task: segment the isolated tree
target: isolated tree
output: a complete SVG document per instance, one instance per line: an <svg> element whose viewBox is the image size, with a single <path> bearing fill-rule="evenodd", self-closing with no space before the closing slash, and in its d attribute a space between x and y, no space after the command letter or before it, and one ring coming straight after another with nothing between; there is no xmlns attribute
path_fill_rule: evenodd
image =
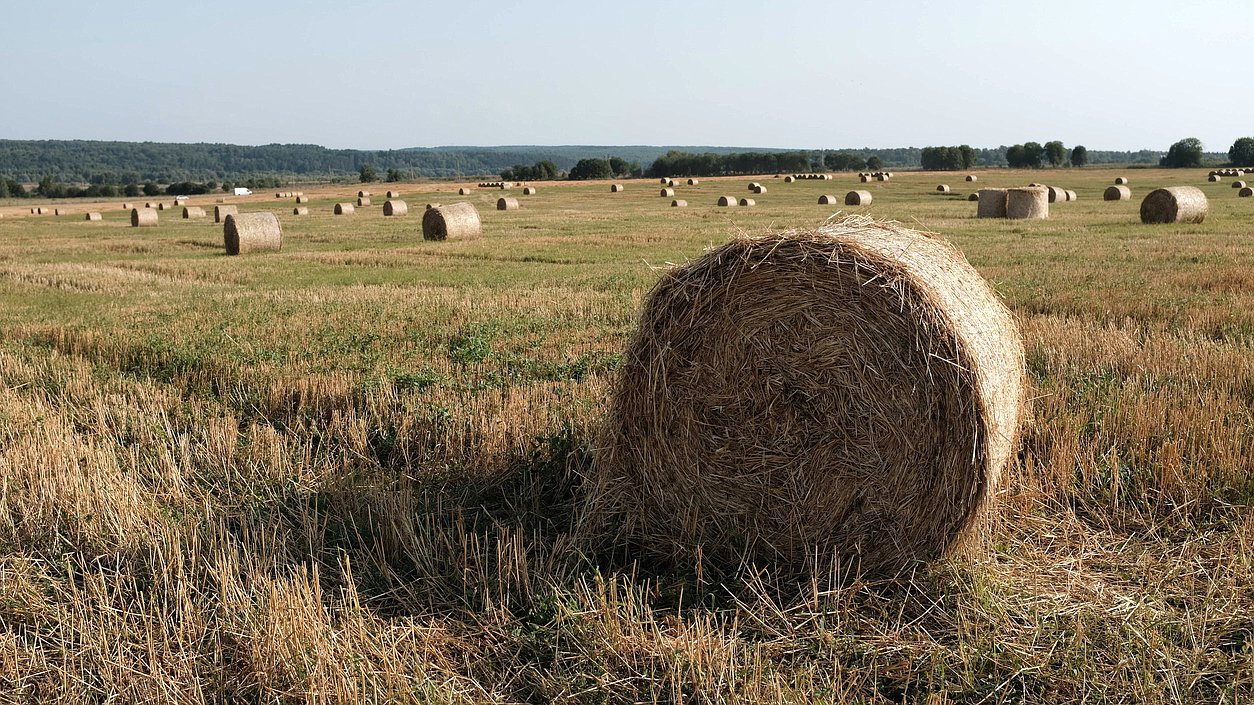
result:
<svg viewBox="0 0 1254 705"><path fill-rule="evenodd" d="M868 170L875 171L882 170L883 166L882 160L876 155L869 156L866 161L866 167Z"/></svg>
<svg viewBox="0 0 1254 705"><path fill-rule="evenodd" d="M1161 166L1172 168L1190 168L1202 166L1203 146L1200 140L1196 138L1185 138L1171 145L1166 156L1159 161Z"/></svg>
<svg viewBox="0 0 1254 705"><path fill-rule="evenodd" d="M608 159L608 161L611 172L616 176L628 175L630 172L630 166L627 161L620 157L614 156Z"/></svg>
<svg viewBox="0 0 1254 705"><path fill-rule="evenodd" d="M152 182L146 182L142 188L142 193L146 196L156 196L161 194L161 190L159 186Z"/></svg>
<svg viewBox="0 0 1254 705"><path fill-rule="evenodd" d="M401 171L394 168L387 169L385 180L390 183L394 183L402 181L404 177Z"/></svg>
<svg viewBox="0 0 1254 705"><path fill-rule="evenodd" d="M1082 145L1078 145L1072 149L1070 156L1070 162L1073 167L1082 167L1088 164L1088 155L1086 147Z"/></svg>
<svg viewBox="0 0 1254 705"><path fill-rule="evenodd" d="M1060 141L1048 141L1044 146L1045 157L1049 161L1050 165L1056 167L1062 165L1066 159L1067 153L1064 144Z"/></svg>
<svg viewBox="0 0 1254 705"><path fill-rule="evenodd" d="M977 155L974 149L968 145L963 144L958 147L962 169L969 169L975 166L978 162Z"/></svg>
<svg viewBox="0 0 1254 705"><path fill-rule="evenodd" d="M372 165L364 165L360 168L359 175L359 181L363 183L369 183L378 181L379 177L377 170Z"/></svg>
<svg viewBox="0 0 1254 705"><path fill-rule="evenodd" d="M1045 155L1043 146L1035 142L1027 142L1023 144L1024 165L1033 168L1038 168L1042 166L1043 160Z"/></svg>
<svg viewBox="0 0 1254 705"><path fill-rule="evenodd" d="M1254 166L1254 138L1248 137L1243 137L1236 140L1228 152L1231 164L1235 166Z"/></svg>
<svg viewBox="0 0 1254 705"><path fill-rule="evenodd" d="M559 170L555 163L549 160L542 160L535 163L536 178L539 180L555 180L558 176Z"/></svg>
<svg viewBox="0 0 1254 705"><path fill-rule="evenodd" d="M1025 158L1024 146L1020 143L1007 148L1006 153L1006 158L1008 166L1012 168L1021 168L1027 165Z"/></svg>

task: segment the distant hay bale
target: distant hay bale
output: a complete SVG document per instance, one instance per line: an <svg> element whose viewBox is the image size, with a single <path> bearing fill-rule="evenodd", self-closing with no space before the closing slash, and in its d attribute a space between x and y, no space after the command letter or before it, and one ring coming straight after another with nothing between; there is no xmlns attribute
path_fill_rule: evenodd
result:
<svg viewBox="0 0 1254 705"><path fill-rule="evenodd" d="M819 180L831 180L832 176L828 174L820 174L818 177Z"/></svg>
<svg viewBox="0 0 1254 705"><path fill-rule="evenodd" d="M276 199L285 197L285 194L281 192L277 192L274 194Z"/></svg>
<svg viewBox="0 0 1254 705"><path fill-rule="evenodd" d="M793 176L789 175L784 177L784 182L787 183L791 183L795 181L795 179Z"/></svg>
<svg viewBox="0 0 1254 705"><path fill-rule="evenodd" d="M1217 174L1213 174L1208 177L1208 182L1218 182L1222 181L1222 177Z"/></svg>
<svg viewBox="0 0 1254 705"><path fill-rule="evenodd" d="M760 195L762 194L766 194L767 190L765 186L758 185L754 190L753 188L753 193Z"/></svg>
<svg viewBox="0 0 1254 705"><path fill-rule="evenodd" d="M470 189L463 187L458 189L458 195L465 196L471 193Z"/></svg>
<svg viewBox="0 0 1254 705"><path fill-rule="evenodd" d="M1066 193L1067 197L1067 201L1072 202L1078 200L1076 192L1072 190L1067 190Z"/></svg>
<svg viewBox="0 0 1254 705"><path fill-rule="evenodd" d="M660 190L660 197L667 198L674 197L676 191L672 188L664 188Z"/></svg>
<svg viewBox="0 0 1254 705"><path fill-rule="evenodd" d="M299 197L304 197L305 195L302 191L298 191L294 193L294 196Z"/></svg>
<svg viewBox="0 0 1254 705"><path fill-rule="evenodd" d="M873 178L872 176L868 175L861 175L859 178L862 183L866 183L870 182Z"/></svg>
<svg viewBox="0 0 1254 705"><path fill-rule="evenodd" d="M500 211L516 210L520 208L520 205L518 200L514 198L502 197L497 200L496 209Z"/></svg>
<svg viewBox="0 0 1254 705"><path fill-rule="evenodd" d="M159 218L157 210L148 208L135 208L131 210L131 223L132 227L154 227L158 225Z"/></svg>
<svg viewBox="0 0 1254 705"><path fill-rule="evenodd" d="M1238 197L1249 197L1254 196L1254 188L1248 187L1248 186L1241 189L1238 193Z"/></svg>
<svg viewBox="0 0 1254 705"><path fill-rule="evenodd" d="M659 183L662 185L668 185L669 181L671 180L667 177L661 177Z"/></svg>
<svg viewBox="0 0 1254 705"><path fill-rule="evenodd" d="M1232 182L1232 188L1238 189L1243 188L1247 186L1246 182L1242 180L1237 180Z"/></svg>
<svg viewBox="0 0 1254 705"><path fill-rule="evenodd" d="M295 201L298 204L304 204L309 202L309 198L302 195L297 195Z"/></svg>
<svg viewBox="0 0 1254 705"><path fill-rule="evenodd" d="M526 196L534 195L537 193L537 189L534 187L525 187L522 192Z"/></svg>
<svg viewBox="0 0 1254 705"><path fill-rule="evenodd" d="M978 192L974 192L968 195L967 200L969 201L978 201L979 197Z"/></svg>
<svg viewBox="0 0 1254 705"><path fill-rule="evenodd" d="M371 199L368 197L358 197L356 205L360 207L371 206Z"/></svg>
<svg viewBox="0 0 1254 705"><path fill-rule="evenodd" d="M977 218L1007 218L1008 190L1001 188L981 188L978 193Z"/></svg>
<svg viewBox="0 0 1254 705"><path fill-rule="evenodd" d="M360 190L359 191L356 197L361 198L369 198L371 195L370 191Z"/></svg>
<svg viewBox="0 0 1254 705"><path fill-rule="evenodd" d="M53 210L53 212L54 216L58 216L62 215L61 209L57 208ZM68 210L67 213L68 215Z"/></svg>
<svg viewBox="0 0 1254 705"><path fill-rule="evenodd" d="M425 211L423 218L423 238L428 240L467 239L476 238L481 235L481 222L477 211L472 204L463 202L444 206L439 206Z"/></svg>
<svg viewBox="0 0 1254 705"><path fill-rule="evenodd" d="M281 249L282 233L280 222L275 214L266 212L235 214L227 216L224 225L224 244L227 255L237 255L261 251L277 251Z"/></svg>
<svg viewBox="0 0 1254 705"><path fill-rule="evenodd" d="M1066 202L1067 199L1065 190L1058 187L1050 186L1047 188L1048 198L1048 202L1052 203L1059 202Z"/></svg>
<svg viewBox="0 0 1254 705"><path fill-rule="evenodd" d="M512 188L512 184L503 182L502 182L497 185L498 190L508 190Z"/></svg>
<svg viewBox="0 0 1254 705"><path fill-rule="evenodd" d="M101 221L103 218L101 213L97 212L89 212L85 214L85 221Z"/></svg>
<svg viewBox="0 0 1254 705"><path fill-rule="evenodd" d="M1170 223L1202 223L1208 212L1208 202L1204 192L1194 186L1176 186L1156 189L1148 194L1143 201L1140 208L1141 221L1147 224Z"/></svg>
<svg viewBox="0 0 1254 705"><path fill-rule="evenodd" d="M877 181L887 181L889 177L887 174L880 174L875 177Z"/></svg>
<svg viewBox="0 0 1254 705"><path fill-rule="evenodd" d="M844 205L860 206L869 205L873 202L873 196L869 191L861 190L852 190L847 193L844 199Z"/></svg>
<svg viewBox="0 0 1254 705"><path fill-rule="evenodd" d="M616 183L611 185L610 190L613 193L623 192L625 189L624 185Z"/></svg>
<svg viewBox="0 0 1254 705"><path fill-rule="evenodd" d="M667 179L666 184L669 187L673 187L677 185L677 182L673 179Z"/></svg>
<svg viewBox="0 0 1254 705"><path fill-rule="evenodd" d="M390 199L384 202L383 211L384 216L406 216L408 212L407 204L404 200Z"/></svg>
<svg viewBox="0 0 1254 705"><path fill-rule="evenodd" d="M182 219L198 219L206 217L206 213L203 207L188 206L183 208L182 213Z"/></svg>
<svg viewBox="0 0 1254 705"><path fill-rule="evenodd" d="M1130 200L1131 196L1131 192L1129 186L1119 185L1115 185L1106 188L1103 193L1103 200L1108 201L1117 201Z"/></svg>
<svg viewBox="0 0 1254 705"><path fill-rule="evenodd" d="M386 192L386 199L396 199L400 198L401 194L399 191L391 190Z"/></svg>
<svg viewBox="0 0 1254 705"><path fill-rule="evenodd" d="M309 215L309 208L305 206L298 206L293 208L293 216L305 216Z"/></svg>
<svg viewBox="0 0 1254 705"><path fill-rule="evenodd" d="M353 204L345 202L346 203L337 203L334 207L333 211L335 215L347 215L355 213L355 208Z"/></svg>
<svg viewBox="0 0 1254 705"><path fill-rule="evenodd" d="M750 199L746 197L739 200L739 205L743 207L752 207L756 205L755 199Z"/></svg>
<svg viewBox="0 0 1254 705"><path fill-rule="evenodd" d="M164 202L161 202L157 204L157 210L163 211L166 210L167 206Z"/></svg>
<svg viewBox="0 0 1254 705"><path fill-rule="evenodd" d="M750 182L748 185L747 190L751 192L757 191L755 190L762 186L757 182Z"/></svg>
<svg viewBox="0 0 1254 705"><path fill-rule="evenodd" d="M978 177L975 175L968 174L970 175L966 175L965 180L967 182L974 182L978 181Z"/></svg>
<svg viewBox="0 0 1254 705"><path fill-rule="evenodd" d="M728 196L724 195L719 197L717 204L720 207L734 207L738 205L738 200L733 196Z"/></svg>
<svg viewBox="0 0 1254 705"><path fill-rule="evenodd" d="M818 205L834 205L838 203L837 199L834 195L822 194L818 199Z"/></svg>
<svg viewBox="0 0 1254 705"><path fill-rule="evenodd" d="M853 574L895 574L944 555L979 536L1017 449L1027 388L1023 343L1013 317L990 287L956 248L938 237L858 216L813 230L735 240L664 274L645 300L616 372L605 419L592 444L594 452L584 516L597 527L618 527L619 539L681 563L705 559L732 566L743 560L794 566L839 557Z"/></svg>
<svg viewBox="0 0 1254 705"><path fill-rule="evenodd" d="M699 185L699 180L695 178L689 178L686 183L690 186L695 186Z"/></svg>
<svg viewBox="0 0 1254 705"><path fill-rule="evenodd" d="M1127 185L1130 183L1126 177L1116 177L1114 181L1114 185Z"/></svg>
<svg viewBox="0 0 1254 705"><path fill-rule="evenodd" d="M122 202L121 206L123 210L128 210L128 211L134 207L134 204L129 202Z"/></svg>
<svg viewBox="0 0 1254 705"><path fill-rule="evenodd" d="M219 205L214 207L214 223L223 223L226 216L236 214L238 213L238 207L234 205Z"/></svg>
<svg viewBox="0 0 1254 705"><path fill-rule="evenodd" d="M671 207L687 207L688 205L686 200L672 200Z"/></svg>
<svg viewBox="0 0 1254 705"><path fill-rule="evenodd" d="M1046 219L1049 215L1049 198L1048 189L1041 187L1028 187L1024 188L1012 188L1007 190L1006 217L1010 219Z"/></svg>
<svg viewBox="0 0 1254 705"><path fill-rule="evenodd" d="M950 187L945 184L941 184L936 187L936 191L940 193L950 193Z"/></svg>

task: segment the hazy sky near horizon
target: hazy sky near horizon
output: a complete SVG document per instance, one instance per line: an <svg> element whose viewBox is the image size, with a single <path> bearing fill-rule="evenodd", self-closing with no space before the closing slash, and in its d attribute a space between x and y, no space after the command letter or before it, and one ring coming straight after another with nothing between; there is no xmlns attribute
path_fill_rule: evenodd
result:
<svg viewBox="0 0 1254 705"><path fill-rule="evenodd" d="M379 149L439 145L598 144L710 145L819 148L916 146L965 143L980 147L1055 139L1096 149L1163 149L1181 137L1198 136L1209 151L1225 151L1239 136L1254 135L1254 91L1246 60L1254 3L1243 0L969 1L960 4L904 1L738 0L677 2L360 2L170 3L69 0L52 4L0 0L0 138L316 144L339 148Z"/></svg>

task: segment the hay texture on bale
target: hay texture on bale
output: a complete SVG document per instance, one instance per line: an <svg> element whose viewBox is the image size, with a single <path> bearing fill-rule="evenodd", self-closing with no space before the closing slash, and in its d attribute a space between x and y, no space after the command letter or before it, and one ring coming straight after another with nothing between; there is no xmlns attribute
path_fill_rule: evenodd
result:
<svg viewBox="0 0 1254 705"><path fill-rule="evenodd" d="M391 199L384 202L383 211L384 216L402 216L407 215L408 211L406 202L402 200Z"/></svg>
<svg viewBox="0 0 1254 705"><path fill-rule="evenodd" d="M267 212L236 214L227 216L224 225L224 244L227 255L236 255L260 251L277 251L281 249L282 235L281 226L278 218L275 214Z"/></svg>
<svg viewBox="0 0 1254 705"><path fill-rule="evenodd" d="M675 194L675 190L672 188L662 188L659 193L660 197L667 198L672 198Z"/></svg>
<svg viewBox="0 0 1254 705"><path fill-rule="evenodd" d="M356 205L362 207L371 206L371 199L368 197L358 197Z"/></svg>
<svg viewBox="0 0 1254 705"><path fill-rule="evenodd" d="M206 217L206 212L202 207L190 206L185 206L182 211L182 219L198 219Z"/></svg>
<svg viewBox="0 0 1254 705"><path fill-rule="evenodd" d="M1248 187L1248 186L1241 189L1238 193L1238 197L1249 197L1254 196L1254 188Z"/></svg>
<svg viewBox="0 0 1254 705"><path fill-rule="evenodd" d="M1072 202L1077 201L1078 197L1075 191L1071 190L1066 190L1067 201Z"/></svg>
<svg viewBox="0 0 1254 705"><path fill-rule="evenodd" d="M226 217L230 215L238 214L238 207L234 205L219 205L214 207L214 223L223 223Z"/></svg>
<svg viewBox="0 0 1254 705"><path fill-rule="evenodd" d="M613 193L623 192L625 189L624 185L615 183L616 184L611 184L610 191Z"/></svg>
<svg viewBox="0 0 1254 705"><path fill-rule="evenodd" d="M85 214L84 221L100 221L103 219L101 213L97 212L89 212Z"/></svg>
<svg viewBox="0 0 1254 705"><path fill-rule="evenodd" d="M293 209L293 216L305 216L309 215L309 208L305 206L298 206Z"/></svg>
<svg viewBox="0 0 1254 705"><path fill-rule="evenodd" d="M870 205L873 201L872 195L869 191L861 190L854 190L847 193L844 199L844 205L855 205L859 206L866 205Z"/></svg>
<svg viewBox="0 0 1254 705"><path fill-rule="evenodd" d="M617 371L606 420L599 431L583 518L596 530L616 528L635 544L681 562L702 558L734 565L741 559L799 567L817 556L860 560L852 572L892 574L941 555L980 535L1005 470L1016 450L1025 397L1024 347L1011 314L958 250L938 237L856 216L813 230L737 239L665 274L648 296Z"/></svg>
<svg viewBox="0 0 1254 705"><path fill-rule="evenodd" d="M346 203L337 203L334 207L333 211L335 215L346 215L355 213L355 208L353 204L345 202Z"/></svg>
<svg viewBox="0 0 1254 705"><path fill-rule="evenodd" d="M1010 219L1046 219L1049 215L1049 196L1048 189L1044 187L1025 187L1007 189L1006 217Z"/></svg>
<svg viewBox="0 0 1254 705"><path fill-rule="evenodd" d="M976 182L979 178L975 175L968 175L964 178L966 182Z"/></svg>
<svg viewBox="0 0 1254 705"><path fill-rule="evenodd" d="M738 200L733 196L728 196L724 195L719 197L717 204L720 207L733 207L738 205Z"/></svg>
<svg viewBox="0 0 1254 705"><path fill-rule="evenodd" d="M516 198L502 197L497 200L496 209L500 211L516 210L520 208L520 204Z"/></svg>
<svg viewBox="0 0 1254 705"><path fill-rule="evenodd" d="M158 213L155 209L147 208L135 208L131 210L131 223L132 227L154 227L158 225L159 219Z"/></svg>
<svg viewBox="0 0 1254 705"><path fill-rule="evenodd" d="M1242 180L1237 180L1232 182L1231 187L1235 189L1245 188L1248 184Z"/></svg>
<svg viewBox="0 0 1254 705"><path fill-rule="evenodd" d="M385 193L387 199L396 199L400 198L401 194L399 191L390 190Z"/></svg>
<svg viewBox="0 0 1254 705"><path fill-rule="evenodd" d="M1108 201L1117 201L1130 200L1131 196L1131 192L1129 186L1119 185L1107 187L1103 193L1103 200Z"/></svg>
<svg viewBox="0 0 1254 705"><path fill-rule="evenodd" d="M979 190L978 195L977 218L1007 218L1007 210L1008 194L1007 189L997 188L984 188Z"/></svg>
<svg viewBox="0 0 1254 705"><path fill-rule="evenodd" d="M699 180L695 178L689 178L686 183L690 186L695 186L699 185Z"/></svg>
<svg viewBox="0 0 1254 705"><path fill-rule="evenodd" d="M481 222L476 209L472 204L463 202L444 206L439 206L426 210L423 217L423 238L428 240L467 239L476 238L481 235Z"/></svg>
<svg viewBox="0 0 1254 705"><path fill-rule="evenodd" d="M1128 185L1129 181L1126 177L1116 177L1114 181L1114 185Z"/></svg>
<svg viewBox="0 0 1254 705"><path fill-rule="evenodd" d="M753 193L759 195L768 193L766 187L759 185L753 189Z"/></svg>
<svg viewBox="0 0 1254 705"><path fill-rule="evenodd" d="M941 184L936 187L936 191L940 193L950 193L950 187L945 184Z"/></svg>
<svg viewBox="0 0 1254 705"><path fill-rule="evenodd" d="M688 204L686 200L672 200L671 207L680 207L678 208L687 207Z"/></svg>
<svg viewBox="0 0 1254 705"><path fill-rule="evenodd" d="M1067 198L1065 190L1058 187L1051 186L1047 187L1048 197L1048 203L1062 202L1066 202Z"/></svg>
<svg viewBox="0 0 1254 705"><path fill-rule="evenodd" d="M746 207L752 207L757 205L754 199L750 199L746 197L739 200L739 206Z"/></svg>
<svg viewBox="0 0 1254 705"><path fill-rule="evenodd" d="M467 196L465 195L470 195L471 191L467 188L463 187L458 189L458 195Z"/></svg>
<svg viewBox="0 0 1254 705"><path fill-rule="evenodd" d="M522 190L523 195L528 196L537 194L537 189L534 187L524 187L523 192Z"/></svg>
<svg viewBox="0 0 1254 705"><path fill-rule="evenodd" d="M1208 202L1206 196L1200 189L1190 186L1175 186L1156 189L1148 194L1143 201L1140 208L1141 221L1147 224L1170 223L1202 223L1208 212Z"/></svg>
<svg viewBox="0 0 1254 705"><path fill-rule="evenodd" d="M1218 182L1222 181L1222 176L1215 174L1213 174L1208 177L1208 182Z"/></svg>

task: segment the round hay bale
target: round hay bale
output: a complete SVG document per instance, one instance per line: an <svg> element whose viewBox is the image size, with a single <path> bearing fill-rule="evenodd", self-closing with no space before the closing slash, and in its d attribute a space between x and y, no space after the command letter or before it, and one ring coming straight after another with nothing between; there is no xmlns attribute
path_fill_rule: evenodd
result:
<svg viewBox="0 0 1254 705"><path fill-rule="evenodd" d="M355 208L353 204L345 202L346 203L337 203L334 207L333 211L335 215L347 215L355 213Z"/></svg>
<svg viewBox="0 0 1254 705"><path fill-rule="evenodd" d="M1131 196L1130 187L1121 185L1107 187L1103 193L1103 200L1108 201L1117 201L1130 200Z"/></svg>
<svg viewBox="0 0 1254 705"><path fill-rule="evenodd" d="M386 192L386 199L396 199L400 198L401 194L399 191L394 190L390 190Z"/></svg>
<svg viewBox="0 0 1254 705"><path fill-rule="evenodd" d="M1006 217L1010 219L1047 219L1049 214L1049 196L1048 189L1043 187L1028 187L1024 188L1012 188L1007 190Z"/></svg>
<svg viewBox="0 0 1254 705"><path fill-rule="evenodd" d="M87 212L84 219L86 221L100 221L103 219L101 213L97 212Z"/></svg>
<svg viewBox="0 0 1254 705"><path fill-rule="evenodd" d="M1213 174L1208 177L1208 182L1218 182L1222 181L1222 177L1217 174Z"/></svg>
<svg viewBox="0 0 1254 705"><path fill-rule="evenodd" d="M950 187L945 184L941 184L936 187L936 191L940 193L950 193Z"/></svg>
<svg viewBox="0 0 1254 705"><path fill-rule="evenodd" d="M688 205L686 200L672 200L671 207L687 207Z"/></svg>
<svg viewBox="0 0 1254 705"><path fill-rule="evenodd" d="M844 199L844 205L854 205L858 206L869 205L874 201L872 195L869 191L861 190L848 191Z"/></svg>
<svg viewBox="0 0 1254 705"><path fill-rule="evenodd" d="M298 204L305 204L309 202L309 198L299 193L296 197L295 202Z"/></svg>
<svg viewBox="0 0 1254 705"><path fill-rule="evenodd" d="M439 206L426 210L423 217L423 238L428 240L467 239L478 238L481 234L481 222L477 211L472 204L463 202L444 206Z"/></svg>
<svg viewBox="0 0 1254 705"><path fill-rule="evenodd" d="M868 175L861 175L859 178L862 183L866 183L870 182L873 178L872 176Z"/></svg>
<svg viewBox="0 0 1254 705"><path fill-rule="evenodd" d="M224 225L224 244L227 255L236 255L259 251L277 251L281 249L282 233L279 219L275 214L266 212L227 215Z"/></svg>
<svg viewBox="0 0 1254 705"><path fill-rule="evenodd" d="M762 187L760 184L756 182L752 182L748 184L747 190L751 192L757 191L755 190Z"/></svg>
<svg viewBox="0 0 1254 705"><path fill-rule="evenodd" d="M498 185L498 189L501 190L508 190L512 188L512 184L504 183L499 183Z"/></svg>
<svg viewBox="0 0 1254 705"><path fill-rule="evenodd" d="M1241 180L1237 180L1232 182L1232 188L1236 189L1245 188L1247 185L1245 181Z"/></svg>
<svg viewBox="0 0 1254 705"><path fill-rule="evenodd" d="M759 195L767 193L766 187L759 185L752 192Z"/></svg>
<svg viewBox="0 0 1254 705"><path fill-rule="evenodd" d="M534 195L537 193L537 189L534 187L525 187L523 190L523 195L528 196Z"/></svg>
<svg viewBox="0 0 1254 705"><path fill-rule="evenodd" d="M977 218L1007 218L1008 189L999 188L984 188L979 190L978 195Z"/></svg>
<svg viewBox="0 0 1254 705"><path fill-rule="evenodd" d="M1066 202L1066 191L1058 187L1050 186L1047 189L1049 203L1062 202Z"/></svg>
<svg viewBox="0 0 1254 705"><path fill-rule="evenodd" d="M818 177L819 180L831 180L832 176L828 174L820 174Z"/></svg>
<svg viewBox="0 0 1254 705"><path fill-rule="evenodd" d="M669 187L673 187L677 185L677 182L673 179L667 179L666 184Z"/></svg>
<svg viewBox="0 0 1254 705"><path fill-rule="evenodd" d="M360 207L371 206L371 199L368 197L358 197L356 205Z"/></svg>
<svg viewBox="0 0 1254 705"><path fill-rule="evenodd" d="M1078 199L1076 192L1072 190L1066 190L1067 201L1072 202L1077 201Z"/></svg>
<svg viewBox="0 0 1254 705"><path fill-rule="evenodd" d="M471 193L470 189L463 187L458 189L458 195L465 196Z"/></svg>
<svg viewBox="0 0 1254 705"><path fill-rule="evenodd" d="M135 208L131 210L131 223L132 227L154 227L158 225L159 217L157 210L149 208Z"/></svg>
<svg viewBox="0 0 1254 705"><path fill-rule="evenodd" d="M1202 223L1208 212L1208 202L1206 196L1200 189L1190 186L1175 186L1156 189L1148 194L1142 202L1140 209L1141 222L1146 224L1169 223Z"/></svg>
<svg viewBox="0 0 1254 705"><path fill-rule="evenodd" d="M238 214L238 207L234 205L219 205L214 207L214 223L223 223L227 215Z"/></svg>
<svg viewBox="0 0 1254 705"><path fill-rule="evenodd" d="M502 197L497 200L496 209L500 211L516 210L520 208L520 205L517 199L508 197Z"/></svg>
<svg viewBox="0 0 1254 705"><path fill-rule="evenodd" d="M795 179L793 176L789 175L784 177L784 182L787 183L791 183L795 181Z"/></svg>
<svg viewBox="0 0 1254 705"><path fill-rule="evenodd" d="M157 210L163 211L167 209L166 203L162 202L157 204Z"/></svg>
<svg viewBox="0 0 1254 705"><path fill-rule="evenodd" d="M305 216L309 215L309 208L305 206L298 206L293 209L293 216Z"/></svg>
<svg viewBox="0 0 1254 705"><path fill-rule="evenodd" d="M659 183L663 185L668 185L671 180L670 178L666 177L661 177Z"/></svg>
<svg viewBox="0 0 1254 705"><path fill-rule="evenodd" d="M877 181L887 181L889 177L885 174L880 174L875 177Z"/></svg>
<svg viewBox="0 0 1254 705"><path fill-rule="evenodd" d="M674 197L676 191L672 188L664 188L660 190L660 197L667 198Z"/></svg>
<svg viewBox="0 0 1254 705"><path fill-rule="evenodd" d="M739 205L743 207L752 207L756 205L755 199L750 199L746 197L739 200Z"/></svg>
<svg viewBox="0 0 1254 705"><path fill-rule="evenodd" d="M837 199L834 195L822 194L818 199L818 205L834 205L838 203Z"/></svg>
<svg viewBox="0 0 1254 705"><path fill-rule="evenodd" d="M384 202L383 211L384 216L406 216L408 212L406 201L394 199L390 199Z"/></svg>
<svg viewBox="0 0 1254 705"><path fill-rule="evenodd" d="M625 189L624 185L616 183L611 185L610 190L613 193L623 192Z"/></svg>
<svg viewBox="0 0 1254 705"><path fill-rule="evenodd" d="M699 180L695 178L689 178L686 183L690 186L695 186L699 185Z"/></svg>
<svg viewBox="0 0 1254 705"><path fill-rule="evenodd" d="M1254 196L1254 188L1248 187L1248 186L1241 189L1238 193L1238 197L1249 197Z"/></svg>
<svg viewBox="0 0 1254 705"><path fill-rule="evenodd" d="M53 210L53 212L54 216L58 216L62 215L61 209L57 208ZM68 210L67 213L68 215Z"/></svg>
<svg viewBox="0 0 1254 705"><path fill-rule="evenodd" d="M283 198L285 194L280 192L276 192L275 194L275 198L277 199L279 198Z"/></svg>
<svg viewBox="0 0 1254 705"><path fill-rule="evenodd" d="M724 195L719 197L717 204L720 207L734 207L738 205L738 200L733 196Z"/></svg>
<svg viewBox="0 0 1254 705"><path fill-rule="evenodd" d="M361 198L369 198L371 195L370 191L360 190L359 191L356 197Z"/></svg>
<svg viewBox="0 0 1254 705"><path fill-rule="evenodd" d="M123 210L128 210L128 211L133 208L134 208L134 203L125 202L121 204L121 206Z"/></svg>
<svg viewBox="0 0 1254 705"><path fill-rule="evenodd" d="M585 516L595 528L615 526L635 544L681 562L702 558L734 565L742 559L801 567L818 556L859 559L853 573L893 574L940 556L980 535L1006 468L1015 455L1026 391L1023 345L1013 317L960 251L938 237L857 216L813 230L737 239L665 274L647 297L616 374L607 414L597 435Z"/></svg>
<svg viewBox="0 0 1254 705"><path fill-rule="evenodd" d="M979 200L978 192L974 192L969 194L967 198L968 201L974 202Z"/></svg>
<svg viewBox="0 0 1254 705"><path fill-rule="evenodd" d="M1115 185L1127 185L1130 183L1126 177L1117 177L1113 180Z"/></svg>
<svg viewBox="0 0 1254 705"><path fill-rule="evenodd" d="M202 207L188 206L183 208L182 213L182 219L198 219L206 217L206 212Z"/></svg>
<svg viewBox="0 0 1254 705"><path fill-rule="evenodd" d="M968 175L964 178L966 182L974 182L978 181L978 177L975 175Z"/></svg>

